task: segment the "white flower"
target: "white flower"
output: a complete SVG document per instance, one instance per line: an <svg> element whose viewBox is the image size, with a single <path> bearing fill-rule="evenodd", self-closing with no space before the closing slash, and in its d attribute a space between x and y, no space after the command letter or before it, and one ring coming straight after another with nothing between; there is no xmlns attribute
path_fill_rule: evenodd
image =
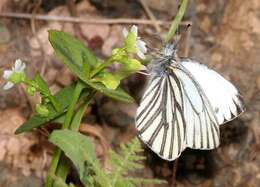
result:
<svg viewBox="0 0 260 187"><path fill-rule="evenodd" d="M15 62L15 64L13 68L12 66L12 70L5 70L3 74L3 78L7 80L8 82L4 85L3 89L6 90L7 90L13 87L15 83L21 82L22 81L21 79L24 75L24 71L26 67L25 63L24 63L19 59L18 58ZM13 80L10 80L12 76L13 76ZM13 75L18 75L17 77Z"/></svg>
<svg viewBox="0 0 260 187"><path fill-rule="evenodd" d="M136 39L135 46L137 51L137 55L142 59L145 59L145 53L147 52L146 43L138 37L138 27L135 25L133 25L130 30L130 33L131 31L134 35L135 33ZM123 35L125 39L128 36L129 32L125 27L123 30Z"/></svg>

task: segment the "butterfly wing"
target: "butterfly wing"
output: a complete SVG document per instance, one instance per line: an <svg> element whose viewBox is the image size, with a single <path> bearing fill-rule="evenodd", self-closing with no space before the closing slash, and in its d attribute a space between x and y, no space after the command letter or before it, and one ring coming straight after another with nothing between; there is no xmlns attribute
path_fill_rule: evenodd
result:
<svg viewBox="0 0 260 187"><path fill-rule="evenodd" d="M184 105L182 97L182 90L180 82L172 77L167 75L160 76L162 77L157 76L153 77L150 81L142 99L139 107L137 111L136 124L137 129L140 137L154 152L164 159L169 160L173 160L177 158L181 153L185 147L185 125L183 111L183 107Z"/></svg>
<svg viewBox="0 0 260 187"><path fill-rule="evenodd" d="M234 86L214 71L209 69L205 66L192 62L189 59L181 62L178 66L170 66L171 70L169 74L162 74L162 76L154 76L150 81L137 111L136 125L140 138L156 153L165 160L173 160L177 158L186 147L197 149L212 149L218 147L219 143L219 125L228 121L239 115L243 110L243 105L238 92Z"/></svg>
<svg viewBox="0 0 260 187"><path fill-rule="evenodd" d="M219 128L218 123L210 104L207 98L197 83L193 78L189 76L189 74L181 69L176 68L172 68L173 71L172 76L176 76L179 80L183 88L183 98L184 108L183 106L184 111L183 111L186 124L186 131L185 142L186 146L195 149L211 149L216 148L219 144Z"/></svg>
<svg viewBox="0 0 260 187"><path fill-rule="evenodd" d="M198 63L192 62L189 60L184 60L178 66L172 68L174 73L178 78L183 86L184 104L184 113L186 124L186 146L195 149L212 149L218 147L219 143L219 125L228 121L239 115L243 109L243 105L238 92L235 87L216 72L207 68L207 67Z"/></svg>
<svg viewBox="0 0 260 187"><path fill-rule="evenodd" d="M185 68L192 76L194 80L198 83L208 99L213 109L218 121L219 125L223 124L233 119L237 116L244 111L244 107L243 102L241 96L236 88L232 84L219 74L213 70L210 69L204 65L194 62L188 59L182 61L181 66Z"/></svg>

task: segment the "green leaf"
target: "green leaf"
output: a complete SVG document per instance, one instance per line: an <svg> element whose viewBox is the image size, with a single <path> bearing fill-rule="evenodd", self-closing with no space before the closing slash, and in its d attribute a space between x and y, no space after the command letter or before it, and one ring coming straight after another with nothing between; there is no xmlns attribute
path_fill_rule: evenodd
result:
<svg viewBox="0 0 260 187"><path fill-rule="evenodd" d="M15 131L15 134L19 134L26 131L30 131L34 128L40 127L42 125L62 115L66 110L71 101L71 96L74 90L75 86L76 85L73 85L66 87L60 91L54 96L59 104L59 105L61 108L61 110L60 111L56 111L51 104L47 104L47 107L50 112L50 115L47 117L43 117L39 115L35 115L31 117L24 123Z"/></svg>
<svg viewBox="0 0 260 187"><path fill-rule="evenodd" d="M162 184L167 184L167 181L158 179L148 179L140 178L126 177L126 179L125 177L122 181L118 180L123 183L128 183L126 182L133 184L135 185L133 186L139 186L152 184L156 185L155 184L159 185Z"/></svg>
<svg viewBox="0 0 260 187"><path fill-rule="evenodd" d="M50 92L47 84L44 80L40 75L38 72L35 76L34 80L38 86L38 88L43 95L47 96L51 94Z"/></svg>
<svg viewBox="0 0 260 187"><path fill-rule="evenodd" d="M132 53L136 52L136 41L137 37L135 33L131 32L129 32L125 40L125 47L127 52Z"/></svg>
<svg viewBox="0 0 260 187"><path fill-rule="evenodd" d="M97 158L96 157L93 145L90 139L87 137L77 132L70 130L65 129L63 130L56 130L52 132L48 140L57 146L58 146L73 163L79 172L80 178L84 178L85 162L88 160L94 160Z"/></svg>
<svg viewBox="0 0 260 187"><path fill-rule="evenodd" d="M71 183L70 183L68 186L64 180L63 182L63 179L59 177L54 175L55 176L52 176L53 181L54 179L54 185L61 187L77 187Z"/></svg>
<svg viewBox="0 0 260 187"><path fill-rule="evenodd" d="M100 73L91 80L94 81L95 81L103 83L106 87L106 88L114 90L115 89L119 86L120 82L120 79L115 76L111 73L105 71L101 73Z"/></svg>
<svg viewBox="0 0 260 187"><path fill-rule="evenodd" d="M142 66L141 62L135 59L127 59L125 62L121 62L125 65L123 67L125 71L131 72L135 72L140 70Z"/></svg>
<svg viewBox="0 0 260 187"><path fill-rule="evenodd" d="M135 59L133 59L123 58L118 62L122 64L121 68L115 73L115 77L116 77L121 80L126 77L140 70L142 66L141 62Z"/></svg>
<svg viewBox="0 0 260 187"><path fill-rule="evenodd" d="M128 94L120 88L119 87L116 89L115 90L106 88L103 84L99 83L95 83L89 82L88 85L89 85L93 88L97 90L105 95L117 100L129 103L134 102L134 99Z"/></svg>
<svg viewBox="0 0 260 187"><path fill-rule="evenodd" d="M82 67L83 62L89 69L90 70L94 67L95 67L99 64L98 60L94 54L89 50L86 48L84 44L70 34L60 31L54 30L50 30L49 33L49 40L51 43L56 53L61 53L61 55L62 55L61 51L66 52L69 57L74 60L75 65Z"/></svg>
<svg viewBox="0 0 260 187"><path fill-rule="evenodd" d="M133 98L121 89L112 90L107 88L103 85L99 83L95 83L90 81L88 76L87 75L82 69L83 69L81 66L84 54L87 59L88 59L90 64L93 64L97 62L96 58L93 57L92 53L89 52L85 46L76 39L71 36L70 35L63 32L57 31L49 31L49 39L53 48L54 48L56 55L61 58L66 66L70 69L73 74L77 76L84 82L88 85L106 95L115 99L126 102L134 102ZM82 51L83 55L79 55L78 51Z"/></svg>
<svg viewBox="0 0 260 187"><path fill-rule="evenodd" d="M47 84L44 80L39 73L37 73L34 79L35 82L38 87L39 90L42 95L50 100L54 107L56 111L60 110L60 108L59 104L54 96L52 96L52 95Z"/></svg>
<svg viewBox="0 0 260 187"><path fill-rule="evenodd" d="M47 117L49 115L49 111L47 107L47 106L39 104L37 104L36 107L36 111L39 115L43 117Z"/></svg>

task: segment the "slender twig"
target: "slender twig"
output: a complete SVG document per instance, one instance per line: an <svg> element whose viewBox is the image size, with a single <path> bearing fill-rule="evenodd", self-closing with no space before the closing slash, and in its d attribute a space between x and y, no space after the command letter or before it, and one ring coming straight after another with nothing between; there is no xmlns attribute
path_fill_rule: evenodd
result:
<svg viewBox="0 0 260 187"><path fill-rule="evenodd" d="M45 56L46 58L45 52L43 48L43 44L39 37L38 36L36 30L36 24L35 15L37 11L38 11L40 6L42 2L42 0L38 0L36 3L34 9L33 7L32 15L32 19L31 17L30 22L32 33L37 42L38 42L40 51L41 53L41 58L43 61L41 62L43 62L40 68L40 75L43 76L44 76L45 71L46 69L47 61L45 61Z"/></svg>
<svg viewBox="0 0 260 187"><path fill-rule="evenodd" d="M178 10L177 14L175 18L172 22L170 29L167 34L165 38L165 42L168 43L172 39L176 32L186 11L188 3L188 0L182 0L182 2L179 10Z"/></svg>
<svg viewBox="0 0 260 187"><path fill-rule="evenodd" d="M189 40L191 36L191 31L192 27L191 26L187 28L187 34L185 40L185 46L184 53L184 57L188 57L190 49Z"/></svg>
<svg viewBox="0 0 260 187"><path fill-rule="evenodd" d="M148 17L154 22L154 26L157 32L160 33L161 29L159 25L156 21L157 20L156 18L150 9L147 5L145 0L140 0L140 2L142 5Z"/></svg>
<svg viewBox="0 0 260 187"><path fill-rule="evenodd" d="M171 187L177 187L176 176L176 174L178 166L178 159L176 159L173 164L173 171L172 178Z"/></svg>
<svg viewBox="0 0 260 187"><path fill-rule="evenodd" d="M155 21L144 19L130 19L126 18L114 19L97 19L85 17L80 17L62 16L44 15L40 14L36 14L34 15L26 13L19 13L7 12L3 12L5 13L0 13L0 17L12 18L23 19L31 19L33 18L37 20L50 21L70 22L79 23L98 24L137 24L148 25L152 25L155 23L159 25L170 25L170 22L161 20ZM190 22L182 22L181 25L185 25L190 24Z"/></svg>

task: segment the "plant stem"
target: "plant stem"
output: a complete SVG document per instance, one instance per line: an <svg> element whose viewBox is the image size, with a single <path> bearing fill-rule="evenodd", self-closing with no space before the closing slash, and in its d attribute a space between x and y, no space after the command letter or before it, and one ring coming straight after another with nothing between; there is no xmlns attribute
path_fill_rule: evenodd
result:
<svg viewBox="0 0 260 187"><path fill-rule="evenodd" d="M182 2L178 12L175 18L172 22L170 29L167 34L165 38L165 42L168 43L169 43L171 39L172 39L176 32L177 28L178 28L185 13L187 8L188 2L188 0L182 0Z"/></svg>
<svg viewBox="0 0 260 187"><path fill-rule="evenodd" d="M82 91L85 86L82 82L79 81L77 84L73 93L72 100L68 108L68 110L66 114L64 123L62 127L64 129L68 128L72 119L75 106L76 105ZM52 187L53 179L52 181L52 176L54 176L56 172L57 167L61 156L62 151L59 149L57 149L54 154L52 158L51 164L50 166L46 180L45 187Z"/></svg>
<svg viewBox="0 0 260 187"><path fill-rule="evenodd" d="M81 123L82 118L84 115L84 113L96 92L95 90L89 90L89 93L85 101L80 107L74 116L72 121L69 127L69 129L73 130L74 131L78 131L79 128ZM58 166L56 172L57 176L65 180L66 180L67 175L71 166L69 162L64 158L62 159L61 160L59 164L58 162ZM54 183L54 187L58 185Z"/></svg>
<svg viewBox="0 0 260 187"><path fill-rule="evenodd" d="M70 129L74 131L78 131L81 123L82 117L84 116L84 112L85 112L88 106L96 92L95 90L91 90L88 92L90 92L85 100L86 101L82 104L73 118L72 123L71 121Z"/></svg>
<svg viewBox="0 0 260 187"><path fill-rule="evenodd" d="M100 65L95 69L94 68L93 73L92 71L90 77L92 78L100 72L105 68L112 63L114 59L112 57L110 58L105 62Z"/></svg>
<svg viewBox="0 0 260 187"><path fill-rule="evenodd" d="M73 115L74 109L77 103L81 93L83 89L84 87L85 89L85 84L80 81L77 84L73 93L72 100L69 106L68 110L66 114L64 123L62 128L64 129L68 128L72 119Z"/></svg>
<svg viewBox="0 0 260 187"><path fill-rule="evenodd" d="M172 176L171 187L176 187L177 186L176 175L178 164L178 159L176 159L173 164L173 171Z"/></svg>

